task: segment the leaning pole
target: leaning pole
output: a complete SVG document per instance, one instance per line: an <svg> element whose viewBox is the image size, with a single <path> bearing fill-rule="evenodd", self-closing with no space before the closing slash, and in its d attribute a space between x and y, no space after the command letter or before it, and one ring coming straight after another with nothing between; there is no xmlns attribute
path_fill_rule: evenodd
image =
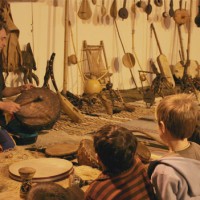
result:
<svg viewBox="0 0 200 200"><path fill-rule="evenodd" d="M66 94L67 90L67 86L68 70L68 30L69 14L68 12L69 8L68 10L69 4L69 0L65 0L65 19L64 34L64 64L63 79L63 94Z"/></svg>

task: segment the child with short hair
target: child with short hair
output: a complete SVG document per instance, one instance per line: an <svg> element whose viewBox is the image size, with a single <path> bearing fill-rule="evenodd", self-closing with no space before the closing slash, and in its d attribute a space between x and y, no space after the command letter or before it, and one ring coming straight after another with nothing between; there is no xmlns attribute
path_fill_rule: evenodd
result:
<svg viewBox="0 0 200 200"><path fill-rule="evenodd" d="M83 200L84 196L84 192L77 186L72 186L65 189L64 187L56 183L52 182L45 182L41 183L38 183L31 188L26 197L26 200Z"/></svg>
<svg viewBox="0 0 200 200"><path fill-rule="evenodd" d="M56 183L52 182L45 182L43 183L39 183L33 186L29 192L26 197L26 200L67 200L67 194L65 188L64 188L60 185Z"/></svg>
<svg viewBox="0 0 200 200"><path fill-rule="evenodd" d="M94 147L97 154L98 161L102 167L103 171L100 175L90 186L86 192L85 200L118 200L122 199L135 200L151 200L155 199L153 188L147 176L145 167L144 166L139 159L136 158L135 154L138 142L135 136L127 129L119 126L113 125L106 125L94 134Z"/></svg>
<svg viewBox="0 0 200 200"><path fill-rule="evenodd" d="M194 95L190 94L177 94L163 98L157 107L156 112L157 122L158 120L159 132L160 138L164 141L169 148L171 152L163 158L150 164L149 167L148 173L155 188L157 194L160 199L169 200L167 199L174 200L190 199L193 197L200 198L200 194L199 190L200 184L200 145L193 142L189 142L188 140L192 135L196 127L198 119L199 111L199 107Z"/></svg>

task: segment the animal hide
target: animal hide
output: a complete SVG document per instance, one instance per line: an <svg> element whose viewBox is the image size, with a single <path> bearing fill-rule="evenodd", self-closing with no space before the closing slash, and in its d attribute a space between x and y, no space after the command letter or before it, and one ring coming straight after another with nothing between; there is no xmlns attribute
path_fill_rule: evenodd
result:
<svg viewBox="0 0 200 200"><path fill-rule="evenodd" d="M3 50L3 70L8 73L9 72L18 72L20 67L22 66L22 56L19 43L18 40L20 31L19 30L14 24L11 12L10 5L7 1L4 0L3 3L0 4L0 17L6 24L8 29L7 40L7 44L5 48Z"/></svg>

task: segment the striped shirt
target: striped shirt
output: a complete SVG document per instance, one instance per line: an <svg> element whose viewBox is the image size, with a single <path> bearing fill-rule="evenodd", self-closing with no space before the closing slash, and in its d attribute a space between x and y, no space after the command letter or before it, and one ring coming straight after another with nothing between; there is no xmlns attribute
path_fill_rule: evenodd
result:
<svg viewBox="0 0 200 200"><path fill-rule="evenodd" d="M139 159L137 159L133 167L117 176L111 176L105 173L100 174L100 175L90 186L86 192L85 196L85 200L152 200L156 199L153 190L153 188L147 176L146 170L144 166Z"/></svg>

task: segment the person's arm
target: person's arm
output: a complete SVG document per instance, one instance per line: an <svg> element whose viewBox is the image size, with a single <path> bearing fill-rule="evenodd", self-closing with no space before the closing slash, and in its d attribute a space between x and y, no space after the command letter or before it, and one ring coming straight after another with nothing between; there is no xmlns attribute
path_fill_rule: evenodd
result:
<svg viewBox="0 0 200 200"><path fill-rule="evenodd" d="M2 96L4 97L8 97L16 95L23 92L24 91L30 89L34 87L32 84L27 84L17 87L5 87L2 92ZM2 110L11 114L12 114L20 110L20 105L14 102L10 101L0 101L0 110Z"/></svg>
<svg viewBox="0 0 200 200"><path fill-rule="evenodd" d="M21 86L15 87L5 87L3 91L2 92L3 97L10 97L21 93L26 90L30 89L34 87L32 84L26 84Z"/></svg>
<svg viewBox="0 0 200 200"><path fill-rule="evenodd" d="M14 102L10 101L4 101L6 102L0 101L0 110L2 110L11 114L12 114L20 110L20 105Z"/></svg>
<svg viewBox="0 0 200 200"><path fill-rule="evenodd" d="M158 199L164 199L177 200L177 199L185 189L188 190L185 188L185 184L184 181L179 177L181 176L177 175L173 168L170 167L162 164L159 164L155 169L151 177L152 184L154 185Z"/></svg>
<svg viewBox="0 0 200 200"><path fill-rule="evenodd" d="M21 89L20 88L21 86L17 87L5 87L3 91L2 92L2 96L5 97L10 97L18 94L21 93Z"/></svg>

